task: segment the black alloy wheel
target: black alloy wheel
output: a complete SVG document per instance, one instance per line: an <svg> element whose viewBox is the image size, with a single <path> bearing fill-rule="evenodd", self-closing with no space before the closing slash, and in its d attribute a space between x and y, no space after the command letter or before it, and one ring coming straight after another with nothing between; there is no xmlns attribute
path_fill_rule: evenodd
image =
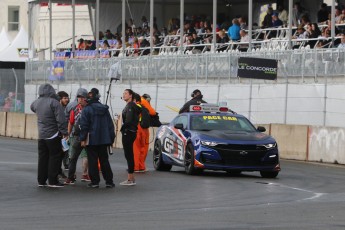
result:
<svg viewBox="0 0 345 230"><path fill-rule="evenodd" d="M154 147L153 156L153 165L156 170L161 171L170 171L172 167L172 165L165 164L163 161L162 156L162 148L161 144L159 140L156 140Z"/></svg>

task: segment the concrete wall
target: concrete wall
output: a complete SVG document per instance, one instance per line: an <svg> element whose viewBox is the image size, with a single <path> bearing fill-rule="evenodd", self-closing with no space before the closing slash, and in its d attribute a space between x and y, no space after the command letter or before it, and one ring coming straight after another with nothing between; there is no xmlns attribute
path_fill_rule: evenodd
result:
<svg viewBox="0 0 345 230"><path fill-rule="evenodd" d="M37 120L37 116L34 114L26 114L25 123L26 121L25 138L26 139L38 139L38 133Z"/></svg>
<svg viewBox="0 0 345 230"><path fill-rule="evenodd" d="M271 124L271 130L270 135L274 137L278 143L278 147L280 151L280 156L285 159L303 160L303 161L307 160L308 132L308 126L300 125L289 125Z"/></svg>
<svg viewBox="0 0 345 230"><path fill-rule="evenodd" d="M321 162L334 163L345 164L345 128L323 127L316 127L314 126L309 128L309 155L308 160L313 161Z"/></svg>
<svg viewBox="0 0 345 230"><path fill-rule="evenodd" d="M6 132L6 136L10 137L14 137L25 138L25 126L26 118L25 120L26 114L20 113L14 113L8 112L10 113L7 113Z"/></svg>
<svg viewBox="0 0 345 230"><path fill-rule="evenodd" d="M0 112L0 134L1 136L5 136L6 134L6 123L7 113L5 112Z"/></svg>

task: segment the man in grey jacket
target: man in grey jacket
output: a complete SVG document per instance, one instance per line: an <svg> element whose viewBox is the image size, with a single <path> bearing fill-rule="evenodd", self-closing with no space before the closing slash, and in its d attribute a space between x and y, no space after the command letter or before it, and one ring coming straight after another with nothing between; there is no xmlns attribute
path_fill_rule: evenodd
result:
<svg viewBox="0 0 345 230"><path fill-rule="evenodd" d="M31 104L31 110L37 114L38 130L39 135L38 140L38 186L43 187L47 186L46 182L48 178L48 187L64 187L58 180L58 175L61 164L61 154L62 150L61 143L61 137L67 137L67 121L64 112L64 108L59 102L54 88L49 84L44 84L39 87L39 98Z"/></svg>

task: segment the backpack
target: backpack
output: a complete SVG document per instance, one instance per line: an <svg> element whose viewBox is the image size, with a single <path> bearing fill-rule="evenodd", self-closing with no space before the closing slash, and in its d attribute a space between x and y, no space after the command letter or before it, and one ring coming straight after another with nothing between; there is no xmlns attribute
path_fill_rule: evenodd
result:
<svg viewBox="0 0 345 230"><path fill-rule="evenodd" d="M141 115L140 126L144 129L146 129L150 127L150 120L151 120L148 109L143 106L140 107L142 108Z"/></svg>
<svg viewBox="0 0 345 230"><path fill-rule="evenodd" d="M150 127L160 127L162 125L159 119L159 116L157 112L156 115L150 116Z"/></svg>

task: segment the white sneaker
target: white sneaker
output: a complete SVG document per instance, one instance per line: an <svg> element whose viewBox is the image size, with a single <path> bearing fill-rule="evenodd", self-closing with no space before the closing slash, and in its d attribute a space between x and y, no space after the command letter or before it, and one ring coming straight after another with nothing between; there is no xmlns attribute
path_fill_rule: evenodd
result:
<svg viewBox="0 0 345 230"><path fill-rule="evenodd" d="M120 185L127 186L132 186L136 185L135 181L129 180L128 180L121 182Z"/></svg>

